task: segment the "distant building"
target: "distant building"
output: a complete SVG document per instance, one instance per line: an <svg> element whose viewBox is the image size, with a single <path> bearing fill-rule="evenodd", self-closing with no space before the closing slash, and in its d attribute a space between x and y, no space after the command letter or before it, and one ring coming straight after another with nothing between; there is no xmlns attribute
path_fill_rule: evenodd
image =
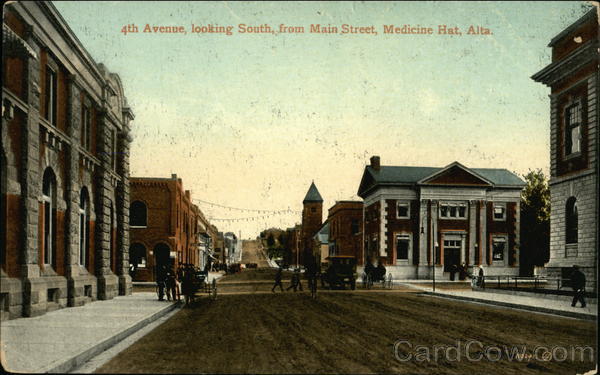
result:
<svg viewBox="0 0 600 375"><path fill-rule="evenodd" d="M363 202L359 201L337 201L329 210L328 220L329 226L329 244L330 248L329 255L333 255L356 256L358 266L363 264L362 243L362 232Z"/></svg>
<svg viewBox="0 0 600 375"><path fill-rule="evenodd" d="M65 306L78 306L96 299L107 299L131 293L131 280L128 273L129 159L131 121L134 115L128 105L119 76L94 61L51 2L24 1L3 4L2 68L2 116L0 161L1 183L0 216L0 319L36 316Z"/></svg>
<svg viewBox="0 0 600 375"><path fill-rule="evenodd" d="M331 255L330 250L330 244L329 240L330 230L330 224L326 221L322 226L318 232L313 236L313 250L312 254L316 259L318 265L322 265L326 262L326 258Z"/></svg>
<svg viewBox="0 0 600 375"><path fill-rule="evenodd" d="M200 232L198 225L198 208L191 202L191 195L189 190L183 190L182 181L175 173L169 178L158 178L136 177L130 178L130 186L131 198L129 223L130 229L130 261L136 269L134 276L134 281L155 281L157 267L165 266L175 268L184 263L190 263L197 267L200 265L198 249L198 236Z"/></svg>
<svg viewBox="0 0 600 375"><path fill-rule="evenodd" d="M302 265L305 265L313 259L313 236L318 232L322 225L322 212L323 200L314 182L312 182L303 201L303 207L300 240L300 261Z"/></svg>
<svg viewBox="0 0 600 375"><path fill-rule="evenodd" d="M573 265L578 265L587 277L589 288L596 290L599 238L598 218L599 214L599 145L598 115L599 111L597 88L599 79L598 56L598 35L599 31L597 9L595 7L552 39L549 45L552 49L552 63L531 77L536 81L543 83L551 88L550 101L550 183L551 200L550 237L550 259L546 266L547 276L569 278Z"/></svg>
<svg viewBox="0 0 600 375"><path fill-rule="evenodd" d="M395 278L431 278L434 264L437 278L447 278L453 266L464 263L469 267L483 265L487 275L518 275L520 193L525 184L519 177L504 169L467 168L456 161L444 168L397 166L381 166L379 156L372 156L370 165L365 168L357 194L364 199L364 261L383 262Z"/></svg>

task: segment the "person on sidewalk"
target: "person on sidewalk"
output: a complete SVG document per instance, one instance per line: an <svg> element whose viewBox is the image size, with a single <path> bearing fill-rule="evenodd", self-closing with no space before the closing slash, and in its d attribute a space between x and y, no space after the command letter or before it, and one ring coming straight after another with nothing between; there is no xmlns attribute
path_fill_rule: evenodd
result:
<svg viewBox="0 0 600 375"><path fill-rule="evenodd" d="M275 289L278 285L283 293L284 289L283 291L282 278L282 269L283 268L279 267L275 275L275 282L272 288L272 292L275 292Z"/></svg>
<svg viewBox="0 0 600 375"><path fill-rule="evenodd" d="M159 302L164 300L166 275L167 275L166 268L164 265L159 266L161 267L157 267L156 276L156 281L158 288L159 292L158 293L158 298Z"/></svg>
<svg viewBox="0 0 600 375"><path fill-rule="evenodd" d="M468 273L468 271L467 266L465 262L462 262L461 266L459 268L459 280L463 281L466 280Z"/></svg>
<svg viewBox="0 0 600 375"><path fill-rule="evenodd" d="M175 274L171 268L170 267L167 271L166 280L165 278L166 290L167 300L169 301L173 300L174 302L177 300L176 285Z"/></svg>
<svg viewBox="0 0 600 375"><path fill-rule="evenodd" d="M585 276L579 269L578 265L573 265L573 270L570 277L573 290L575 291L571 306L574 308L579 300L581 303L581 307L584 308L586 307L586 303L584 298L585 294L585 288L586 280Z"/></svg>
<svg viewBox="0 0 600 375"><path fill-rule="evenodd" d="M485 287L485 282L484 271L482 265L479 265L478 276L478 282L477 280L478 287L483 288Z"/></svg>
<svg viewBox="0 0 600 375"><path fill-rule="evenodd" d="M295 293L299 287L300 291L303 291L303 289L300 278L300 274L298 269L297 268L292 276L291 283L291 284L286 290L293 288L293 289Z"/></svg>

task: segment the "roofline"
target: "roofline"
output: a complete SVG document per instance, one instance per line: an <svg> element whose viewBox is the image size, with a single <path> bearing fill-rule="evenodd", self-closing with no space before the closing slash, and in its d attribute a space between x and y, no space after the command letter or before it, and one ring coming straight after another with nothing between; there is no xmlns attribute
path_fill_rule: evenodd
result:
<svg viewBox="0 0 600 375"><path fill-rule="evenodd" d="M547 47L552 47L567 35L583 24L597 12L596 7L594 7L570 25L564 29L558 34L554 37L553 37Z"/></svg>
<svg viewBox="0 0 600 375"><path fill-rule="evenodd" d="M418 181L417 180L417 185L424 185L425 183L424 181L432 179L437 176L447 171L453 167L457 166L470 173L492 186L495 186L489 179L485 178L476 172L457 161L455 161L444 167L438 171ZM456 185L455 183L450 185Z"/></svg>

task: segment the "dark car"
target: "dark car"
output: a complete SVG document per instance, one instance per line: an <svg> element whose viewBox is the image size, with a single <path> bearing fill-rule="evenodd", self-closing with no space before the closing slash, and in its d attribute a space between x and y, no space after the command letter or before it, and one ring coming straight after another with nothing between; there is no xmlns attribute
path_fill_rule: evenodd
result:
<svg viewBox="0 0 600 375"><path fill-rule="evenodd" d="M355 289L357 276L356 269L356 258L353 256L331 256L326 258L328 267L322 275L321 280L323 286L327 286L331 289L336 288L344 288L347 284L353 290Z"/></svg>

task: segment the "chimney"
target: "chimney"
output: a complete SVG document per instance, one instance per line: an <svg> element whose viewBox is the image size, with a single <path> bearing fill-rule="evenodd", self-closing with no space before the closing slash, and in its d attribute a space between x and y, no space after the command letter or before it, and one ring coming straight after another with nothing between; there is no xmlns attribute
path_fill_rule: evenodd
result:
<svg viewBox="0 0 600 375"><path fill-rule="evenodd" d="M380 157L378 156L372 156L370 159L370 164L373 169L377 171L381 170L380 169Z"/></svg>
<svg viewBox="0 0 600 375"><path fill-rule="evenodd" d="M177 179L177 174L171 174L171 179Z"/></svg>
<svg viewBox="0 0 600 375"><path fill-rule="evenodd" d="M190 198L190 192L189 190L185 190L185 195L189 200Z"/></svg>

